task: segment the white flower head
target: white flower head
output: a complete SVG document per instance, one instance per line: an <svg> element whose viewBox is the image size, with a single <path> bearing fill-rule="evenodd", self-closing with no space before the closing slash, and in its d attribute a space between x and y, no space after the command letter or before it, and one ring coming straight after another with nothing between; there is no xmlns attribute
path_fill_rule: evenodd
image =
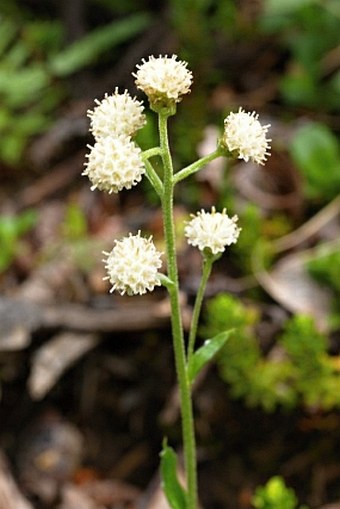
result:
<svg viewBox="0 0 340 509"><path fill-rule="evenodd" d="M216 212L215 207L212 207L211 212L206 212L203 209L195 215L192 215L192 219L185 225L185 235L188 239L188 243L199 248L201 251L208 249L215 255L224 251L225 247L237 242L238 237L241 230L236 224L238 218L236 215L231 218L228 216L225 209L221 212Z"/></svg>
<svg viewBox="0 0 340 509"><path fill-rule="evenodd" d="M254 112L250 113L246 112L240 107L237 113L230 113L224 121L224 132L221 142L231 152L236 152L239 159L244 159L247 163L249 159L262 166L270 154L269 152L271 139L267 139L266 136L270 124L262 126L258 119L258 115Z"/></svg>
<svg viewBox="0 0 340 509"><path fill-rule="evenodd" d="M145 171L145 166L141 157L141 149L129 138L123 135L112 137L99 138L93 147L88 147L92 150L87 155L88 160L85 164L86 168L82 174L88 177L92 184L91 190L98 189L109 193L121 191L124 188L129 189L140 181Z"/></svg>
<svg viewBox="0 0 340 509"><path fill-rule="evenodd" d="M162 253L157 250L152 240L152 237L146 238L140 237L140 230L136 236L131 234L121 240L115 240L115 244L111 252L103 252L107 257L104 261L108 275L104 279L108 279L112 286L110 292L117 290L121 295L127 294L130 295L143 294L149 291L153 291L154 287L161 285L158 269L162 266L161 257Z"/></svg>
<svg viewBox="0 0 340 509"><path fill-rule="evenodd" d="M189 93L192 82L192 72L187 69L187 63L183 61L177 60L177 55L167 56L160 56L158 57L150 56L148 60L143 59L141 64L137 65L137 72L132 74L136 79L136 86L143 91L148 96L151 103L155 103L159 102L164 104L180 102L181 96Z"/></svg>
<svg viewBox="0 0 340 509"><path fill-rule="evenodd" d="M123 94L119 94L117 87L113 95L106 94L102 102L96 99L95 102L98 105L92 110L88 110L87 114L91 121L91 125L90 129L96 139L102 137L124 135L129 136L133 136L137 130L144 126L146 121L143 113L144 107L136 98L132 98L126 89Z"/></svg>

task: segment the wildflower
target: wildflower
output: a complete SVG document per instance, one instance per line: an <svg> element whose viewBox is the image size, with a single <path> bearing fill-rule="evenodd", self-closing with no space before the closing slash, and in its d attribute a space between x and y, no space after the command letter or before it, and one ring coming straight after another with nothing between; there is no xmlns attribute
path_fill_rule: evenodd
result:
<svg viewBox="0 0 340 509"><path fill-rule="evenodd" d="M185 225L185 235L188 239L188 243L193 246L197 246L201 251L208 249L215 255L224 251L226 246L236 243L241 230L237 227L236 223L238 219L236 215L231 218L226 214L226 209L223 209L222 213L216 212L215 207L212 207L211 212L207 212L202 209L197 215L192 215L192 219Z"/></svg>
<svg viewBox="0 0 340 509"><path fill-rule="evenodd" d="M152 237L146 238L140 237L140 230L136 236L131 234L121 240L115 240L115 245L110 253L104 252L107 257L104 261L108 275L104 279L109 280L112 286L110 293L116 290L123 295L127 293L128 295L143 294L147 291L153 291L154 287L161 284L158 270L161 266L161 257L162 253L157 250L152 240Z"/></svg>
<svg viewBox="0 0 340 509"><path fill-rule="evenodd" d="M239 159L244 159L247 163L250 158L255 163L263 165L269 155L270 143L271 140L265 137L271 124L262 126L258 119L258 115L254 112L251 113L245 112L241 107L237 113L230 113L224 121L224 132L221 142L231 152L236 152Z"/></svg>
<svg viewBox="0 0 340 509"><path fill-rule="evenodd" d="M190 92L190 88L192 81L192 73L187 68L187 63L183 61L178 60L176 54L171 57L161 55L157 58L150 56L148 60L143 59L141 64L137 65L137 72L132 74L136 79L136 86L143 91L149 98L151 104L162 103L167 105L180 102L181 96Z"/></svg>
<svg viewBox="0 0 340 509"><path fill-rule="evenodd" d="M91 190L98 189L109 193L121 191L124 188L129 189L140 181L145 171L145 167L141 157L141 149L132 142L130 138L121 135L116 137L107 137L98 139L87 156L88 160L85 164L86 168L82 174L87 176L92 184Z"/></svg>
<svg viewBox="0 0 340 509"><path fill-rule="evenodd" d="M102 102L96 99L95 102L98 105L92 110L88 110L88 116L91 121L91 125L90 129L97 140L101 137L124 135L129 136L133 136L137 130L144 126L146 120L143 112L144 108L142 103L131 97L126 89L123 94L118 94L118 88L116 88L114 94L110 95L106 94Z"/></svg>

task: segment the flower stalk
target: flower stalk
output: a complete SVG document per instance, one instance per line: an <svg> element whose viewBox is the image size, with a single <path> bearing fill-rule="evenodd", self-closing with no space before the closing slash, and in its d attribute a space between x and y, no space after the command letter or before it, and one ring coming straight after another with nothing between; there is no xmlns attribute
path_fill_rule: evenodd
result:
<svg viewBox="0 0 340 509"><path fill-rule="evenodd" d="M187 178L198 171L204 166L208 164L215 159L219 157L223 156L223 151L218 147L215 151L199 159L193 163L186 167L181 170L174 175L174 183L176 184L181 181Z"/></svg>
<svg viewBox="0 0 340 509"><path fill-rule="evenodd" d="M209 277L210 276L215 258L210 256L203 258L202 269L202 274L199 287L197 291L196 297L194 305L188 342L187 353L187 362L189 363L194 351L197 334L199 320L205 291Z"/></svg>
<svg viewBox="0 0 340 509"><path fill-rule="evenodd" d="M165 239L168 269L168 275L173 283L173 287L169 291L171 310L171 318L173 342L176 370L179 387L184 454L185 462L187 497L187 509L197 509L197 484L196 451L193 413L190 384L187 371L186 357L182 322L179 298L179 289L174 222L173 213L173 193L174 189L173 168L169 147L167 125L168 116L165 114L159 114L159 124L160 144L162 151L162 156L164 171L164 190L162 202Z"/></svg>
<svg viewBox="0 0 340 509"><path fill-rule="evenodd" d="M152 165L148 159L144 157L143 158L144 154L143 153L142 159L144 162L145 167L146 171L146 175L150 183L153 187L160 198L161 199L162 199L163 191L163 184L161 180L154 169Z"/></svg>

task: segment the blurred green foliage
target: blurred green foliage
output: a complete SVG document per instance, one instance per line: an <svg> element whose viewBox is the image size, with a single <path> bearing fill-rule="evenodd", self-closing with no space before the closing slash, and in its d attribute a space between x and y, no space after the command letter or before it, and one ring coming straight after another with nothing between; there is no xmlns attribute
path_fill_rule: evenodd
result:
<svg viewBox="0 0 340 509"><path fill-rule="evenodd" d="M266 266L270 265L270 261L272 257L272 250L270 245L270 241L278 238L290 232L292 228L289 218L280 213L273 214L272 216L265 216L261 210L257 205L251 203L247 203L242 210L238 212L239 220L239 224L242 225L242 232L236 244L231 247L231 253L235 254L234 259L234 263L240 268L243 273L249 274L253 272L254 268L254 253L259 252ZM228 211L233 210L234 206L229 200L227 207ZM225 206L225 201L222 205Z"/></svg>
<svg viewBox="0 0 340 509"><path fill-rule="evenodd" d="M230 385L230 390L233 397L244 399L248 406L260 406L266 411L271 412L280 406L289 409L299 406L328 410L340 406L340 375L338 358L328 354L328 338L317 330L311 317L297 315L288 320L269 355L262 353L255 331L259 318L255 310L243 305L239 300L226 294L220 294L208 302L205 317L205 324L200 330L201 337L210 337L224 330L235 328L235 332L222 349L217 361L221 377Z"/></svg>
<svg viewBox="0 0 340 509"><path fill-rule="evenodd" d="M257 487L254 495L252 498L252 504L255 509L297 509L298 505L298 500L293 489L287 487L282 477L278 476L274 476L265 484L267 485ZM307 506L299 506L299 509L308 509Z"/></svg>
<svg viewBox="0 0 340 509"><path fill-rule="evenodd" d="M65 49L60 51L49 63L49 69L52 74L59 77L66 77L78 71L95 62L98 57L106 52L128 40L146 28L150 23L150 17L146 14L142 13L132 15L122 20L118 20L96 29L92 31L81 39L75 42Z"/></svg>
<svg viewBox="0 0 340 509"><path fill-rule="evenodd" d="M304 191L307 198L325 201L332 199L340 193L340 144L337 138L326 125L315 122L310 122L297 130L290 144L289 149L291 156L304 178Z"/></svg>
<svg viewBox="0 0 340 509"><path fill-rule="evenodd" d="M145 13L132 14L121 20L117 20L90 32L80 40L73 43L66 48L63 47L63 27L60 21L52 20L32 20L30 15L23 10L6 8L8 15L1 16L0 31L0 160L14 166L21 162L26 145L31 138L47 129L51 122L56 108L67 94L65 78L96 62L98 58L110 52L145 29L150 23L150 16Z"/></svg>
<svg viewBox="0 0 340 509"><path fill-rule="evenodd" d="M22 236L33 228L37 220L37 213L33 210L28 210L16 216L8 215L4 215L0 216L0 272L5 271L11 264L17 255L24 254L24 251L22 241Z"/></svg>
<svg viewBox="0 0 340 509"><path fill-rule="evenodd" d="M290 61L281 80L281 91L283 99L289 104L308 107L318 110L339 110L340 98L340 72L333 57L339 42L339 29L340 7L338 0L266 0L260 26L264 32L274 34L284 49L288 50L290 54Z"/></svg>
<svg viewBox="0 0 340 509"><path fill-rule="evenodd" d="M146 11L149 5L148 0L126 0L123 2L120 0L88 0L97 10L102 8L104 13L112 13L116 15L123 15L128 14L135 13L140 10Z"/></svg>
<svg viewBox="0 0 340 509"><path fill-rule="evenodd" d="M338 329L340 326L340 308L339 304L340 294L340 246L339 242L334 244L328 244L320 245L315 251L315 255L306 262L306 268L310 275L322 285L326 285L332 292L333 296L333 308L329 318L330 327L334 330Z"/></svg>
<svg viewBox="0 0 340 509"><path fill-rule="evenodd" d="M87 235L87 221L84 213L81 207L75 202L71 202L66 208L64 220L62 224L62 232L65 239L72 241L76 241L80 239L84 239Z"/></svg>
<svg viewBox="0 0 340 509"><path fill-rule="evenodd" d="M228 70L215 65L215 49L247 38L260 39L265 34L273 34L282 46L282 54L288 49L291 60L281 81L281 88L284 100L291 104L331 110L336 109L340 102L340 72L332 68L333 56L338 41L339 5L336 0L289 0L265 0L258 23L247 23L247 18L234 1L202 0L170 0L167 7L168 19L177 38L180 56L188 61L195 75L195 89L188 99L186 108L180 108L173 127L173 142L180 166L192 161L204 128L211 119L207 98L212 88L228 77ZM49 19L40 19L16 0L3 0L1 8L0 43L0 159L14 166L20 162L26 145L31 138L48 127L56 107L67 94L67 77L100 61L107 64L120 56L118 49L149 27L153 17L154 6L146 1L129 0L123 3L113 0L90 0L90 8L100 10L100 15L96 24L83 38L65 47L62 22L52 15ZM112 22L99 25L101 17L105 15L116 19Z"/></svg>
<svg viewBox="0 0 340 509"><path fill-rule="evenodd" d="M210 106L208 101L212 88L225 79L225 69L215 65L215 57L217 45L222 47L227 46L229 41L240 35L239 30L240 25L237 21L237 7L233 0L226 0L222 2L218 0L170 0L169 5L169 16L171 25L178 41L179 51L179 56L190 63L190 68L193 72L194 78L194 85L192 94L186 98L185 108L179 108L172 129L174 150L180 166L190 163L197 155L197 146L202 139L203 130L211 120Z"/></svg>
<svg viewBox="0 0 340 509"><path fill-rule="evenodd" d="M321 246L315 257L307 262L307 267L311 275L321 283L327 285L334 291L337 297L340 297L340 244L337 246Z"/></svg>
<svg viewBox="0 0 340 509"><path fill-rule="evenodd" d="M49 115L62 96L60 87L52 82L52 78L47 71L44 62L46 55L45 51L54 52L54 41L60 40L60 28L55 22L31 22L24 26L21 26L9 18L2 18L0 25L0 159L14 165L19 162L28 139L45 129L49 123Z"/></svg>
<svg viewBox="0 0 340 509"><path fill-rule="evenodd" d="M98 252L102 252L105 246L103 242L90 235L88 231L88 223L86 215L82 207L75 201L71 201L66 207L63 220L60 225L61 238L57 237L55 245L49 246L49 250L46 254L49 258L67 256L74 264L76 268L85 274L89 274L98 262Z"/></svg>

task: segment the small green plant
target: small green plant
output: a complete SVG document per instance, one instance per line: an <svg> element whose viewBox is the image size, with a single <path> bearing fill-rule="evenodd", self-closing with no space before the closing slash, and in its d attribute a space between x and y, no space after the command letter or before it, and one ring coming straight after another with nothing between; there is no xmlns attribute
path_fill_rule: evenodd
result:
<svg viewBox="0 0 340 509"><path fill-rule="evenodd" d="M328 338L317 330L312 318L307 316L296 316L286 323L284 332L278 341L288 356L290 363L290 383L296 392L298 397L297 401L310 408L319 408L324 410L328 410L340 406L340 372L336 369L336 365L328 352Z"/></svg>
<svg viewBox="0 0 340 509"><path fill-rule="evenodd" d="M0 272L5 271L12 263L19 252L23 250L21 240L22 236L33 228L36 222L37 218L36 212L32 210L28 210L17 216L7 215L0 216Z"/></svg>
<svg viewBox="0 0 340 509"><path fill-rule="evenodd" d="M307 506L299 506L297 497L293 489L287 487L282 477L278 476L273 476L266 484L265 486L258 486L252 499L252 504L255 509L308 509Z"/></svg>
<svg viewBox="0 0 340 509"><path fill-rule="evenodd" d="M336 360L328 352L328 338L317 330L311 317L298 315L287 320L282 334L278 337L276 345L276 355L264 355L253 330L258 320L257 314L243 305L238 300L228 295L221 294L207 302L205 325L202 329L203 335L212 335L231 326L235 328L235 332L221 350L217 359L220 375L229 384L232 397L244 399L248 406L259 406L269 412L274 410L279 406L289 409L299 405L306 407L327 410L340 407L340 375Z"/></svg>
<svg viewBox="0 0 340 509"><path fill-rule="evenodd" d="M236 398L242 398L250 406L260 406L267 411L272 411L279 405L286 407L293 407L296 402L296 391L287 383L290 373L290 364L287 359L277 362L269 362L262 353L254 331L254 327L259 319L258 313L254 310L245 306L236 298L226 294L220 294L212 299L207 303L205 317L205 325L201 330L202 334L209 335L225 329L228 323L235 328L235 332L221 351L217 359L218 368L221 376L230 386L231 395Z"/></svg>

